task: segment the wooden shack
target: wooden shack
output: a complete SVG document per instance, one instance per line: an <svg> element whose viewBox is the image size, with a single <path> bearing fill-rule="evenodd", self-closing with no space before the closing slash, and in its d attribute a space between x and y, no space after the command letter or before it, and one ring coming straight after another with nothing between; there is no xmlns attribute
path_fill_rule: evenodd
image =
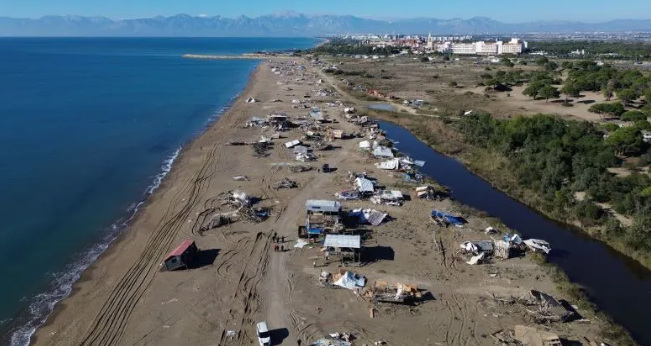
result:
<svg viewBox="0 0 651 346"><path fill-rule="evenodd" d="M192 263L199 251L194 241L190 240L186 240L178 246L167 255L164 261L165 267L168 271L170 271L182 268L188 268Z"/></svg>

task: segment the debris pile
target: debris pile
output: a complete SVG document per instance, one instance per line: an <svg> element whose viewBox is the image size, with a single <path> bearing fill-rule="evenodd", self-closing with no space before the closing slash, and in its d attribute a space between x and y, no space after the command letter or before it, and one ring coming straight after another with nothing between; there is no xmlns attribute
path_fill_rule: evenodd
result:
<svg viewBox="0 0 651 346"><path fill-rule="evenodd" d="M402 206L404 199L404 197L401 191L391 190L383 190L378 192L370 199L372 203L376 204L380 204L392 206Z"/></svg>
<svg viewBox="0 0 651 346"><path fill-rule="evenodd" d="M517 300L522 304L531 307L537 308L534 310L527 309L527 312L533 316L536 323L565 322L576 316L575 312L565 307L566 306L548 294L535 290L530 290Z"/></svg>
<svg viewBox="0 0 651 346"><path fill-rule="evenodd" d="M287 178L285 178L283 179L275 185L276 190L286 188L288 189L297 188L298 186L297 182L291 180Z"/></svg>
<svg viewBox="0 0 651 346"><path fill-rule="evenodd" d="M380 226L388 216L388 213L384 213L374 209L356 209L349 212L348 215L350 217L354 217L358 218L358 222L361 224L370 224L374 226Z"/></svg>
<svg viewBox="0 0 651 346"><path fill-rule="evenodd" d="M363 296L377 302L402 303L410 303L418 300L422 298L422 293L418 290L417 285L396 283L394 285L384 281L376 281L373 286L366 290Z"/></svg>
<svg viewBox="0 0 651 346"><path fill-rule="evenodd" d="M311 166L301 165L293 165L289 167L289 168L291 172L296 173L308 172L308 171L312 170L312 168Z"/></svg>

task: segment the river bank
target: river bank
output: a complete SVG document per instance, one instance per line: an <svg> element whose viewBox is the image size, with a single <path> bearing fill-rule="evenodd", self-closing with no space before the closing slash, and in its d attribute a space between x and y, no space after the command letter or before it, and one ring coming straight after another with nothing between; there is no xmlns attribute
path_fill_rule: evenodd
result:
<svg viewBox="0 0 651 346"><path fill-rule="evenodd" d="M400 176L378 169L358 148L358 140L335 140L333 150L318 152L311 171L296 173L286 167L296 159L283 143L303 136L302 129L287 130L266 155L258 155L248 146L231 146L230 141L257 141L261 135L269 137L271 129L242 126L252 118L276 112L286 113L293 119L305 118L310 106L318 106L334 122L327 125L351 133L360 129L343 118L343 106L335 103L338 96L315 92L319 67L302 61L270 60L259 65L242 97L204 133L183 149L170 172L127 230L75 285L74 294L60 304L45 326L36 331L35 345L202 345L254 343L253 322L265 320L283 345L304 345L332 331L351 332L362 344L383 340L393 345L435 343L493 345L492 334L522 324L532 324L525 306L515 305L506 310L494 301L486 299L486 290L499 295L534 288L561 298L574 299L557 290L552 279L528 256L477 266L468 265L458 252L460 241L485 239L482 230L491 225L509 231L499 223L478 213L466 213L468 224L464 231L434 226L429 217L432 208L447 210L464 207L452 201L409 200L402 206L374 206L367 201L344 201L345 210L373 207L391 214L391 221L365 229L366 265L350 269L374 281L412 283L432 297L412 307L377 305L347 290L314 289L321 271L338 272L338 263L325 261L318 247L293 248L297 227L305 223L305 202L309 199L332 199L332 193L351 188L347 172L367 172L388 188L411 192ZM259 223L240 221L217 228L204 228L206 219L220 207L220 194L241 189L256 200L256 207L271 209L271 218ZM208 257L195 269L170 272L161 271L160 264L166 253L185 239L192 239ZM567 340L604 340L601 321L591 319L590 323L552 324L553 330ZM287 237L292 250L276 253L270 250L272 233ZM298 188L279 190L272 187L286 177L296 182ZM337 170L326 175L315 170L325 162ZM293 98L312 95L301 102L309 108L294 108ZM246 181L232 178L246 174ZM248 98L255 98L260 102L246 103ZM580 311L590 319L590 311Z"/></svg>

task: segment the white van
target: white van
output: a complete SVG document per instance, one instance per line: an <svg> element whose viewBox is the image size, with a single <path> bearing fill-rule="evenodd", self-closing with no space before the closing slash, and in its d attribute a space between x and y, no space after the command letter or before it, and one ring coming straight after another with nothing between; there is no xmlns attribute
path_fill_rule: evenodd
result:
<svg viewBox="0 0 651 346"><path fill-rule="evenodd" d="M259 322L256 326L256 333L259 343L260 346L270 346L271 344L271 339L269 331L266 322Z"/></svg>

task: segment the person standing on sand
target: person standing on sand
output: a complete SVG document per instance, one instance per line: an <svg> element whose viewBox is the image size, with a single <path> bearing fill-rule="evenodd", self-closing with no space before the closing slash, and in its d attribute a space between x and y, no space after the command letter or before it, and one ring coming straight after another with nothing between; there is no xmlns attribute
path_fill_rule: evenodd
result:
<svg viewBox="0 0 651 346"><path fill-rule="evenodd" d="M281 243L284 244L285 242L285 236L281 236Z"/></svg>

